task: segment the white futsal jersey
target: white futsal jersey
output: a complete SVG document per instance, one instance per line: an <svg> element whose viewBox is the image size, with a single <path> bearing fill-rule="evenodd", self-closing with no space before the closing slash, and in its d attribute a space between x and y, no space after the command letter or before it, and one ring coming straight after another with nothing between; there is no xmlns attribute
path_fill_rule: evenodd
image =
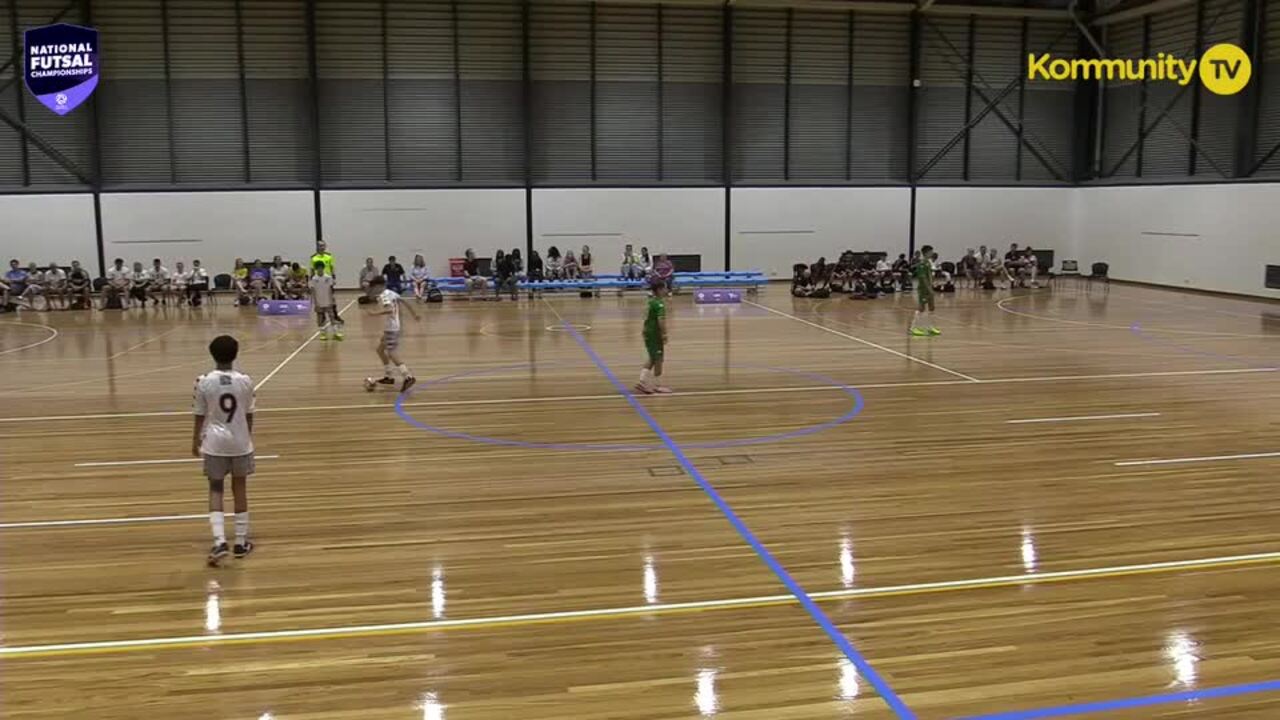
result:
<svg viewBox="0 0 1280 720"><path fill-rule="evenodd" d="M386 314L384 332L389 333L399 333L401 329L399 300L400 302L400 296L396 293L390 290L384 290L380 295L379 299L380 303L383 308L390 308L390 312Z"/></svg>
<svg viewBox="0 0 1280 720"><path fill-rule="evenodd" d="M254 447L246 415L255 412L255 394L252 380L246 375L237 371L214 370L197 378L193 400L193 411L195 415L205 417L201 451L205 455L225 457L236 457L254 453Z"/></svg>

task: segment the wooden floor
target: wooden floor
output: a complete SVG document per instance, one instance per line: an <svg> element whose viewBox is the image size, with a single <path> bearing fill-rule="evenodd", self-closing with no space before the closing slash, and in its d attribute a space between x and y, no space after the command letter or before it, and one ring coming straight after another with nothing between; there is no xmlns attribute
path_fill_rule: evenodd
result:
<svg viewBox="0 0 1280 720"><path fill-rule="evenodd" d="M504 719L1051 717L1016 712L1094 702L1101 718L1280 718L1280 687L1252 685L1280 680L1280 437L1280 305L1117 285L987 293L968 290L940 297L941 338L907 339L910 298L795 300L775 286L741 307L695 307L686 295L672 300L668 380L678 393L629 403L607 373L630 388L641 360L642 297L446 303L407 323L402 349L421 383L397 414L394 395L364 393L380 325L350 306L346 343L313 341L311 319L259 319L250 308L33 313L0 316L0 710L5 718ZM242 339L241 367L258 381L258 474L250 485L256 555L210 571L204 482L189 459L189 392L217 332ZM1176 694L1216 688L1227 696L1188 700ZM1108 703L1164 695L1145 708Z"/></svg>

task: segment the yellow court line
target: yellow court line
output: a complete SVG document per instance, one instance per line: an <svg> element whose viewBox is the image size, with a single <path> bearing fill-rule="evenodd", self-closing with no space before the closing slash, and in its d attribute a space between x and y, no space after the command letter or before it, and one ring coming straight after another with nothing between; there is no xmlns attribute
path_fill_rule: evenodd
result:
<svg viewBox="0 0 1280 720"><path fill-rule="evenodd" d="M731 609L748 609L799 604L793 595L770 595L731 599L447 620L339 627L237 633L222 635L165 637L124 640L0 647L0 660L117 653L142 650L153 651L164 649L347 638L361 638L469 629L498 629L637 616L673 615ZM912 584L874 588L811 592L810 597L817 602L925 595L957 591L1049 584L1196 570L1219 569L1275 563L1280 560L1280 551L1244 555L1065 571Z"/></svg>

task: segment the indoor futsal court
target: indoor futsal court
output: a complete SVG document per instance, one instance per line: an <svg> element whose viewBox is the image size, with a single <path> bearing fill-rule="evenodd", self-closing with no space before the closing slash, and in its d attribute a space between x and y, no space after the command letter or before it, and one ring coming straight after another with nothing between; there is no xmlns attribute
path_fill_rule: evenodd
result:
<svg viewBox="0 0 1280 720"><path fill-rule="evenodd" d="M0 719L53 720L1280 720L1280 0L0 0Z"/></svg>

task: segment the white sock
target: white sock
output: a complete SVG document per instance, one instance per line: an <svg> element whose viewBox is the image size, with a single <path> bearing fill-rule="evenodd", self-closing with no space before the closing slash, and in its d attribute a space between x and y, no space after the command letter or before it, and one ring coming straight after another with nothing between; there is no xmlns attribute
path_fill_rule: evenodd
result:
<svg viewBox="0 0 1280 720"><path fill-rule="evenodd" d="M211 529L216 544L221 544L226 542L224 519L224 513L220 511L210 511L209 516Z"/></svg>
<svg viewBox="0 0 1280 720"><path fill-rule="evenodd" d="M388 363L384 365L384 377L393 377L395 369L393 365Z"/></svg>
<svg viewBox="0 0 1280 720"><path fill-rule="evenodd" d="M412 374L406 365L402 363L396 367L402 375L402 376L407 378L412 376Z"/></svg>
<svg viewBox="0 0 1280 720"><path fill-rule="evenodd" d="M249 513L246 511L242 513L235 513L234 519L235 531L235 542L239 545L244 545L248 536L249 522Z"/></svg>
<svg viewBox="0 0 1280 720"><path fill-rule="evenodd" d="M651 370L647 368L642 368L640 375L640 384L646 386L650 384L651 374Z"/></svg>
<svg viewBox="0 0 1280 720"><path fill-rule="evenodd" d="M918 310L914 312L912 319L910 327L915 328L919 326L919 321L922 314L921 311Z"/></svg>

